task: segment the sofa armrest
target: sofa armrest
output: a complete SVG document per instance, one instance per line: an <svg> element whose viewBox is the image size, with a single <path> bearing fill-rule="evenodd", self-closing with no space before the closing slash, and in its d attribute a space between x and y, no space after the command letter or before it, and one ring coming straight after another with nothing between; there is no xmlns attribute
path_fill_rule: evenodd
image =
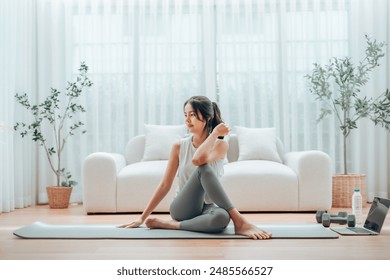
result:
<svg viewBox="0 0 390 280"><path fill-rule="evenodd" d="M291 168L298 176L299 188L299 209L302 211L306 211L315 209L320 210L326 210L331 208L332 204L332 181L331 160L328 154L321 151L302 151L300 152L290 152L285 154L285 164Z"/></svg>
<svg viewBox="0 0 390 280"><path fill-rule="evenodd" d="M124 155L119 154L98 152L88 155L84 161L83 171L84 189L83 205L86 213L105 212L116 212L116 191L117 175L121 169L125 167L126 163Z"/></svg>

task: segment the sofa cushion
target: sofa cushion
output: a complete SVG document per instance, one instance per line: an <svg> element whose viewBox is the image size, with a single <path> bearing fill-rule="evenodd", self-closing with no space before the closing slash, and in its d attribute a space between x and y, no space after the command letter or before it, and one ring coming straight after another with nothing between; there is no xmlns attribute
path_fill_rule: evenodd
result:
<svg viewBox="0 0 390 280"><path fill-rule="evenodd" d="M185 135L186 131L185 125L157 125L145 124L145 147L143 156L142 161L164 160L168 159L172 147L174 143Z"/></svg>
<svg viewBox="0 0 390 280"><path fill-rule="evenodd" d="M166 160L160 160L156 161L151 161L134 163L126 166L119 173L117 177L117 212L140 211L140 209L144 209L161 181L166 169L168 161ZM178 184L177 178L176 177L168 194L155 210L156 211L166 211L175 195Z"/></svg>
<svg viewBox="0 0 390 280"><path fill-rule="evenodd" d="M238 161L247 160L266 160L278 162L282 162L278 152L277 146L276 129L274 128L249 128L236 126L236 130L238 139L239 150L239 154Z"/></svg>
<svg viewBox="0 0 390 280"><path fill-rule="evenodd" d="M263 209L263 211L296 211L299 209L298 192L298 178L295 172L287 166L276 162L260 160L250 160L246 161L238 161L229 163L224 166L224 175L221 179L221 182L227 192L228 196L232 198L232 202L239 211L251 211L251 209Z"/></svg>

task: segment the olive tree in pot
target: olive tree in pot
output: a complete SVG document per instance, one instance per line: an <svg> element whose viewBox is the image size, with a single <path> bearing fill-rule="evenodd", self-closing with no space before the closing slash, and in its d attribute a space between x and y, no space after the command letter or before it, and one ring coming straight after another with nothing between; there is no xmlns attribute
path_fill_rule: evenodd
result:
<svg viewBox="0 0 390 280"><path fill-rule="evenodd" d="M88 67L83 61L79 69L79 73L75 82L68 82L65 93L51 87L50 93L41 104L32 105L26 93L15 95L16 101L29 111L30 111L33 117L33 121L29 124L22 122L17 122L14 127L14 131L19 131L21 136L24 137L29 134L32 136L32 140L39 143L43 148L51 169L54 173L56 177L56 185L46 187L50 208L68 208L72 188L78 183L72 179L72 175L63 167L62 158L62 154L67 141L75 132L83 127L84 123L73 119L77 114L86 112L83 106L77 103L78 99L85 89L92 86L92 83L87 76ZM46 130L42 127L46 125L51 128ZM86 133L83 129L81 133ZM47 139L55 139L52 141Z"/></svg>
<svg viewBox="0 0 390 280"><path fill-rule="evenodd" d="M379 66L379 60L385 55L383 50L386 45L384 42L377 42L366 35L366 44L365 57L355 65L350 57L338 58L335 57L331 59L328 65L322 66L315 63L311 74L304 76L308 79L310 92L314 94L321 103L322 107L318 122L330 114L335 115L343 136L343 163L344 173L333 176L333 197L332 199L333 207L351 207L351 198L355 188L360 188L364 199L366 199L365 180L365 174L352 174L348 172L348 142L351 131L358 128L358 121L363 118L367 118L373 121L375 125L380 125L390 132L390 91L387 89L375 99L366 97L360 90L368 81L370 72L375 68Z"/></svg>

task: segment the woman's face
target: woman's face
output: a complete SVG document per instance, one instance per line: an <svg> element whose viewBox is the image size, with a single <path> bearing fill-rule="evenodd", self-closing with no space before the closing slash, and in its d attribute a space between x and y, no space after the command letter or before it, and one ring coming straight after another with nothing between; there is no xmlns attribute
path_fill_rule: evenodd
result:
<svg viewBox="0 0 390 280"><path fill-rule="evenodd" d="M197 119L196 113L193 109L190 103L187 103L185 106L184 111L185 123L189 131L190 132L194 134L195 133L199 133L199 134L203 133L206 123L204 120L203 116L199 113Z"/></svg>

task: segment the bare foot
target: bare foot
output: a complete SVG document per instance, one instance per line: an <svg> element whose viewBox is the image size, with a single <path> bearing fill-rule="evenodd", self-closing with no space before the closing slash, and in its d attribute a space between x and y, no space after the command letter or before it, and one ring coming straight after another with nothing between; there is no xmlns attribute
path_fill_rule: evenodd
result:
<svg viewBox="0 0 390 280"><path fill-rule="evenodd" d="M145 224L148 228L153 229L179 229L179 222L175 220L167 220L156 218L148 218L145 222Z"/></svg>
<svg viewBox="0 0 390 280"><path fill-rule="evenodd" d="M272 234L269 233L265 231L250 223L244 223L238 226L235 225L235 234L247 236L253 239L268 239L272 237Z"/></svg>
<svg viewBox="0 0 390 280"><path fill-rule="evenodd" d="M248 221L235 207L228 211L230 216L233 221L235 229L235 234L247 236L253 239L268 239L272 237L272 234L269 233L259 228Z"/></svg>

